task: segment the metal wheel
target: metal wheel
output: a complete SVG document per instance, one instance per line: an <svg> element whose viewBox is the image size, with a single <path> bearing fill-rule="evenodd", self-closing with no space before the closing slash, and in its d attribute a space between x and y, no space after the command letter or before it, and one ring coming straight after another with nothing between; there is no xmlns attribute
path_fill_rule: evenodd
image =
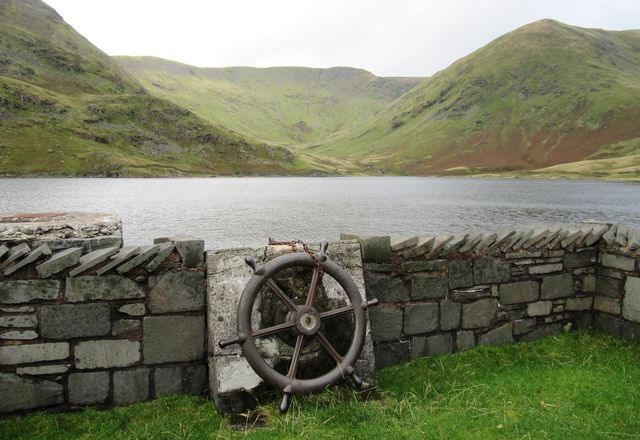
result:
<svg viewBox="0 0 640 440"><path fill-rule="evenodd" d="M292 394L315 392L349 377L357 388L362 387L362 381L355 373L353 367L359 356L364 345L366 326L365 312L368 307L377 304L377 300L363 301L356 285L346 271L326 257L328 242L324 241L318 254L296 252L280 256L259 267L251 257L244 260L254 269L254 274L245 287L239 303L237 315L237 338L218 342L222 348L235 343L240 344L245 358L258 375L268 383L283 391L284 395L280 407L281 412L286 412L290 406ZM295 336L295 343L288 371L285 375L277 371L266 362L258 349L255 340L284 332L292 332ZM265 286L275 295L288 311L284 322L260 329L252 329L252 313L257 296ZM311 379L301 379L296 377L303 345L314 338L336 364L330 371ZM299 266L312 268L313 272L304 303L298 305L277 283L274 278L280 271ZM316 292L323 273L333 277L342 288L349 299L350 305L320 312L315 307ZM323 331L325 321L351 314L354 319L354 326L349 347L345 355L341 355L327 338Z"/></svg>

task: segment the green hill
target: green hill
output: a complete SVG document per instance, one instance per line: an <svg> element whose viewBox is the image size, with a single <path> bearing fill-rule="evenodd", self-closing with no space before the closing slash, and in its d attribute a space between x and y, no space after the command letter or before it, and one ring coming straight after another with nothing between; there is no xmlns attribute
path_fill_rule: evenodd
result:
<svg viewBox="0 0 640 440"><path fill-rule="evenodd" d="M320 157L338 158L353 168L378 168L389 172L413 174L465 174L482 172L537 169L563 163L640 154L640 122L640 31L610 31L574 27L550 20L543 20L522 27L497 39L428 79L402 96L368 123L335 139L309 146L308 152ZM640 178L640 167L633 167L623 166L627 177Z"/></svg>
<svg viewBox="0 0 640 440"><path fill-rule="evenodd" d="M163 59L150 57L116 57L119 63L154 95L174 102L191 110L202 118L219 123L237 132L257 140L284 145L323 141L338 134L348 132L368 120L387 107L389 103L419 83L421 78L381 78L361 69L337 67L327 69L298 67L253 68L247 67L199 68Z"/></svg>
<svg viewBox="0 0 640 440"><path fill-rule="evenodd" d="M308 169L285 148L250 144L237 134L208 122L172 102L149 95L140 84L108 56L95 47L73 29L51 8L40 0L1 0L0 5L0 175L146 175L292 173Z"/></svg>

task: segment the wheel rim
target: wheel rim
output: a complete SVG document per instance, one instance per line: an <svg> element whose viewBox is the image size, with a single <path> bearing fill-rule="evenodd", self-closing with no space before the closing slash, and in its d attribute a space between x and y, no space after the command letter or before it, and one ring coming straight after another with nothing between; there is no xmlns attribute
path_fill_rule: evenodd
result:
<svg viewBox="0 0 640 440"><path fill-rule="evenodd" d="M255 371L268 383L288 393L307 393L317 391L336 383L353 374L353 367L363 348L365 336L365 313L362 299L356 285L346 271L328 259L319 263L324 273L333 277L345 292L351 305L319 313L312 307L320 277L312 259L307 253L292 253L275 258L265 265L259 273L254 274L244 289L238 308L237 321L238 335L246 335L246 339L241 345L244 356ZM295 327L299 330L288 374L284 375L269 366L259 351L255 339L274 335L283 331L287 331ZM254 304L261 290L266 286L294 313L292 320L263 329L253 330L251 326L251 317ZM305 338L315 338L336 364L330 371L312 379L297 379L296 374L303 343ZM275 283L273 276L286 269L296 266L302 266L314 269L310 287L307 293L307 302L304 306L296 305ZM312 323L314 319L322 321L340 316L353 312L354 324L350 345L344 357L339 354L320 329L320 322Z"/></svg>

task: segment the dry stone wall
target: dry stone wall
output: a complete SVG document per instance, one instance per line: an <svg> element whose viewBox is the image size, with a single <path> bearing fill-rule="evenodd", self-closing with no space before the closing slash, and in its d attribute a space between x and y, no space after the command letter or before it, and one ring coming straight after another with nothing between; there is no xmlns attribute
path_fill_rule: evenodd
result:
<svg viewBox="0 0 640 440"><path fill-rule="evenodd" d="M462 351L480 344L498 344L531 340L565 331L594 326L613 334L635 340L640 339L640 279L638 263L640 234L623 226L598 223L583 223L572 225L542 226L501 231L472 233L461 236L413 237L393 240L389 237L365 237L343 234L341 238L358 240L362 246L367 296L381 300L381 305L370 312L377 367L381 368L424 356Z"/></svg>
<svg viewBox="0 0 640 440"><path fill-rule="evenodd" d="M88 406L108 407L146 400L162 394L190 393L203 394L207 387L206 360L204 244L202 240L179 238L163 238L148 246L120 248L121 241L105 241L96 250L94 237L64 239L56 236L49 241L40 237L0 242L0 391L0 413L12 413L41 408L71 409Z"/></svg>

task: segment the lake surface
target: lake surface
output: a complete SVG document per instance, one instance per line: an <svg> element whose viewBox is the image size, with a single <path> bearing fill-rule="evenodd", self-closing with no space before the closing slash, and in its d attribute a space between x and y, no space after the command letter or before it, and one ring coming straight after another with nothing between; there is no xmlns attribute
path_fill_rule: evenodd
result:
<svg viewBox="0 0 640 440"><path fill-rule="evenodd" d="M421 235L458 232L552 222L571 222L594 219L621 223L640 228L640 184L584 181L506 180L455 178L387 177L290 178L89 179L0 179L0 212L89 211L110 212L122 217L126 245L150 244L154 237L186 234L205 239L207 248L265 245L268 237L282 240L301 239L308 241L339 238L340 232L386 235Z"/></svg>

